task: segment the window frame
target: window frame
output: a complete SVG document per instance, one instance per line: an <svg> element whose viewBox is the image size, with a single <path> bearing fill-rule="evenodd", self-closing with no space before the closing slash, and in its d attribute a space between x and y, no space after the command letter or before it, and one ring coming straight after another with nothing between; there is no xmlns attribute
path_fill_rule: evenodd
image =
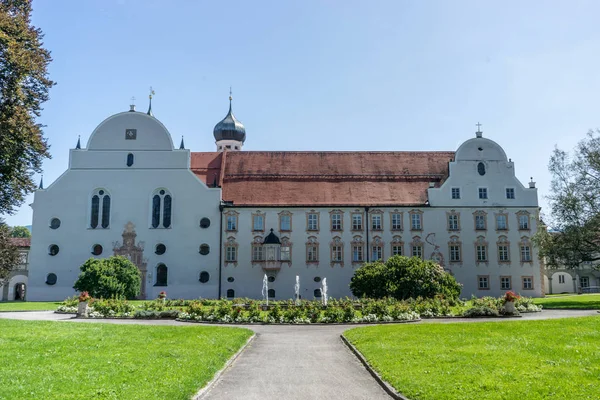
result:
<svg viewBox="0 0 600 400"><path fill-rule="evenodd" d="M512 290L512 276L500 276L500 290ZM505 287L504 285L504 281L502 280L508 280L508 287Z"/></svg>
<svg viewBox="0 0 600 400"><path fill-rule="evenodd" d="M478 187L478 199L483 200L488 200L489 198L489 192L487 187ZM485 197L482 197L483 196Z"/></svg>
<svg viewBox="0 0 600 400"><path fill-rule="evenodd" d="M461 198L460 187L452 187L451 190L451 199L454 200L460 200Z"/></svg>
<svg viewBox="0 0 600 400"><path fill-rule="evenodd" d="M390 213L390 225L391 231L397 231L395 232L403 231L403 213L396 210L391 212ZM395 223L394 218L396 215L398 219Z"/></svg>
<svg viewBox="0 0 600 400"><path fill-rule="evenodd" d="M490 290L490 276L488 275L477 275L478 289L479 290ZM482 282L485 282L485 287L482 287Z"/></svg>
<svg viewBox="0 0 600 400"><path fill-rule="evenodd" d="M533 276L521 276L522 288L522 290L534 290L534 281ZM529 283L530 287L526 287L526 280L529 279Z"/></svg>
<svg viewBox="0 0 600 400"><path fill-rule="evenodd" d="M506 188L505 189L505 196L507 200L515 200L516 192L514 187L508 187ZM509 194L510 192L511 194L512 197L509 197Z"/></svg>

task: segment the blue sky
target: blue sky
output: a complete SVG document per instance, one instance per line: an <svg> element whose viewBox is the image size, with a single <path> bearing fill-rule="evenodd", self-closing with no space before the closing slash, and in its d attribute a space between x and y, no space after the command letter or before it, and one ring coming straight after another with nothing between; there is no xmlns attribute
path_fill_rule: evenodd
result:
<svg viewBox="0 0 600 400"><path fill-rule="evenodd" d="M68 167L68 149L74 147L80 134L84 145L91 132L104 118L127 109L133 95L140 111L147 108L148 86L155 88L154 115L166 125L177 144L182 134L191 151L214 151L213 126L227 113L229 85L233 86L234 112L247 128L246 150L455 150L461 142L473 136L477 120L483 124L484 136L499 142L515 162L517 175L525 185L531 175L538 183L542 207L549 187L548 160L554 145L570 150L589 130L600 126L600 108L596 97L600 90L600 31L597 27L600 3L596 1L382 1L221 1L34 1L33 23L45 32L45 46L52 51L51 78L58 82L42 115L53 158L44 163L44 181L47 186ZM31 224L31 195L17 214L6 218L10 225Z"/></svg>

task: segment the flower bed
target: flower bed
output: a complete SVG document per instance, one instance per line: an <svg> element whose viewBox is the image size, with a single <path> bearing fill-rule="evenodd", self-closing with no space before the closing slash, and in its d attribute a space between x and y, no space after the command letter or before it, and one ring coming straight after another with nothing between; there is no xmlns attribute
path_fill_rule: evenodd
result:
<svg viewBox="0 0 600 400"><path fill-rule="evenodd" d="M377 323L415 321L425 318L456 317L497 317L504 316L502 310L505 298L495 298L491 297L475 298L467 302L446 300L442 296L431 299L422 298L403 300L389 299L329 299L326 307L319 301L270 301L268 306L262 301L245 298L226 300L203 299L195 300L171 300L163 298L139 303L134 303L124 300L88 299L89 318L119 318L158 319L167 318L190 322L221 323L241 323L245 324L260 323L310 324L321 323ZM541 307L535 306L532 299L520 297L514 300L516 309L520 312L530 312L541 311ZM77 313L78 297L74 297L65 300L58 308L56 312L65 313Z"/></svg>

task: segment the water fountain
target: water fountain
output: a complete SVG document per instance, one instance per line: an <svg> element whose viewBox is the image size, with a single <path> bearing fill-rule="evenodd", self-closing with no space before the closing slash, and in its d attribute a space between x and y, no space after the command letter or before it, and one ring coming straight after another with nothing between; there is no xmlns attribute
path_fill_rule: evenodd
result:
<svg viewBox="0 0 600 400"><path fill-rule="evenodd" d="M296 276L296 282L294 287L295 293L295 301L296 305L299 305L299 299L300 285L299 276Z"/></svg>
<svg viewBox="0 0 600 400"><path fill-rule="evenodd" d="M265 274L263 279L262 294L264 300L266 300L266 304L268 307L268 278L266 274Z"/></svg>
<svg viewBox="0 0 600 400"><path fill-rule="evenodd" d="M322 297L322 301L324 306L327 306L327 299L328 301L327 292L328 289L327 286L326 278L323 278L322 283L322 287L321 291Z"/></svg>

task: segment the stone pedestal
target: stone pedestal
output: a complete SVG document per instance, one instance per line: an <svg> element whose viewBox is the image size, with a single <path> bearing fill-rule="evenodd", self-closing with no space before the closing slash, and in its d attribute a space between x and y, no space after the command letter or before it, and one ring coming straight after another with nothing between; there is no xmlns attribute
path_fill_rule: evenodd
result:
<svg viewBox="0 0 600 400"><path fill-rule="evenodd" d="M516 311L515 304L514 302L506 301L504 305L504 312L507 314L514 314Z"/></svg>
<svg viewBox="0 0 600 400"><path fill-rule="evenodd" d="M88 304L87 302L79 302L78 307L77 313L77 317L88 318L89 309Z"/></svg>

